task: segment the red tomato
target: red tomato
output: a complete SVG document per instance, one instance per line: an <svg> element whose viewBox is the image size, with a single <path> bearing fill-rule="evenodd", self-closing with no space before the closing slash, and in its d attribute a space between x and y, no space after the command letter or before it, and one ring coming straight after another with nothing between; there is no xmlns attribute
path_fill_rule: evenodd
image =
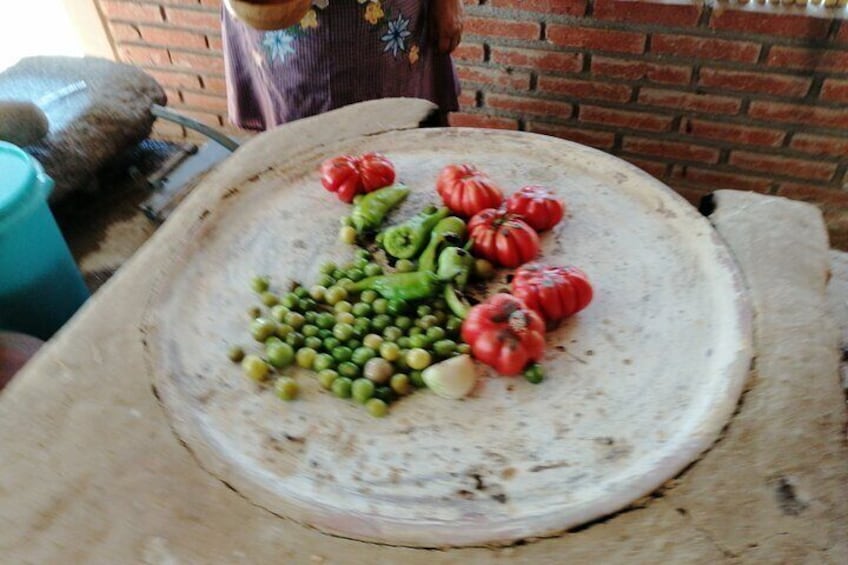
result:
<svg viewBox="0 0 848 565"><path fill-rule="evenodd" d="M378 153L371 152L365 154L360 157L359 169L364 192L368 193L391 185L395 180L396 175L393 164L384 156Z"/></svg>
<svg viewBox="0 0 848 565"><path fill-rule="evenodd" d="M539 252L540 244L538 234L522 220L504 210L487 209L475 215L468 223L468 232L474 246L474 253L504 267L514 268L536 257Z"/></svg>
<svg viewBox="0 0 848 565"><path fill-rule="evenodd" d="M360 191L360 180L358 170L358 158L350 156L340 156L326 160L321 164L320 171L322 184L326 190L336 193L339 199L349 204Z"/></svg>
<svg viewBox="0 0 848 565"><path fill-rule="evenodd" d="M543 231L551 228L563 218L565 211L565 206L562 200L557 199L549 189L536 185L530 185L522 188L507 199L505 208L510 212L519 216L537 231Z"/></svg>
<svg viewBox="0 0 848 565"><path fill-rule="evenodd" d="M351 203L356 195L365 192L370 192L391 185L395 179L395 172L392 163L382 155L375 153L369 153L358 157L356 156L345 155L325 160L320 167L321 181L325 189L336 193L340 200Z"/></svg>
<svg viewBox="0 0 848 565"><path fill-rule="evenodd" d="M549 266L534 262L523 266L516 270L512 283L512 294L523 301L527 306L536 312L547 322L552 325L569 316L585 308L592 300L593 290L586 274L575 266Z"/></svg>
<svg viewBox="0 0 848 565"><path fill-rule="evenodd" d="M473 357L493 368L499 373L508 376L518 374L530 363L541 359L544 352L544 335L545 327L541 317L514 296L502 292L492 296L484 302L473 307L469 312L461 327L461 334L464 341L470 345Z"/></svg>
<svg viewBox="0 0 848 565"><path fill-rule="evenodd" d="M501 191L488 176L478 170L473 165L463 164L461 165L448 165L440 173L436 182L436 189L446 206L455 214L465 217L470 217L484 209L498 207L503 201L503 196Z"/></svg>

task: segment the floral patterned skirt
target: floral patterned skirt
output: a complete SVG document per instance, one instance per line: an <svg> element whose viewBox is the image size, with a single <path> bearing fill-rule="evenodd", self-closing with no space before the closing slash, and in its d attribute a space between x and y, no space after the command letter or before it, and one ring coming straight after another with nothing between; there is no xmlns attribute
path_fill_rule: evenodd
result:
<svg viewBox="0 0 848 565"><path fill-rule="evenodd" d="M266 32L251 28L233 17L224 9L222 15L223 45L230 121L239 127L259 130L361 101L387 97L414 97L432 100L444 112L457 110L458 84L450 56L436 54L435 43L430 41L429 0L315 0L312 8L297 25L286 29Z"/></svg>

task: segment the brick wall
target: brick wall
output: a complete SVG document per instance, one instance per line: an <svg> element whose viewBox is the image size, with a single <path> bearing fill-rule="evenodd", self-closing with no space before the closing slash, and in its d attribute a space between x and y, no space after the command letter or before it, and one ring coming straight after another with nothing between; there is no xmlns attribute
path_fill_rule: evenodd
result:
<svg viewBox="0 0 848 565"><path fill-rule="evenodd" d="M97 0L120 59L139 66L156 78L167 92L169 107L216 128L230 129L226 117L227 111L221 45L220 12L221 0ZM156 125L156 134L166 138L181 137L187 132L180 126L159 120Z"/></svg>
<svg viewBox="0 0 848 565"><path fill-rule="evenodd" d="M848 21L807 16L802 8L771 13L718 8L696 3L649 4L618 0L466 0L465 36L455 58L463 88L461 111L451 116L452 125L518 129L562 137L609 151L652 173L694 202L715 188L750 190L816 202L826 214L834 247L848 248ZM169 105L217 127L226 125L218 11L221 0L99 0L122 59L146 68L168 89Z"/></svg>

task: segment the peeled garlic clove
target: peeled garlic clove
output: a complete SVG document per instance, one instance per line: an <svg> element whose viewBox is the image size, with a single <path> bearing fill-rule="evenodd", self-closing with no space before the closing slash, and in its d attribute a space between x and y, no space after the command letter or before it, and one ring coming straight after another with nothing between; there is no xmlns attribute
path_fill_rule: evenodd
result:
<svg viewBox="0 0 848 565"><path fill-rule="evenodd" d="M469 355L463 354L432 365L422 372L422 377L427 387L440 397L448 399L459 399L468 395L475 387L477 380L477 374L474 362Z"/></svg>

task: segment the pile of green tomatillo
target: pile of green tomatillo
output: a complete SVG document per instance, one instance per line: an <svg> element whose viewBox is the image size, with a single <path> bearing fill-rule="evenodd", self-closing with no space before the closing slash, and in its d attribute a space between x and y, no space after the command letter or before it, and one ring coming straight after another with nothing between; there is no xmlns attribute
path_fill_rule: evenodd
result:
<svg viewBox="0 0 848 565"><path fill-rule="evenodd" d="M452 314L443 298L414 302L383 298L374 290L352 291L355 282L383 274L384 270L367 249L356 249L354 262L343 267L328 263L322 266L316 284L307 288L295 282L286 293L272 287L270 277L256 276L250 283L262 304L250 309L250 333L261 348L260 352L247 354L243 348L233 345L228 355L233 362L240 362L247 377L265 386L272 386L282 400L292 400L298 396L299 388L297 381L285 372L294 367L312 370L321 386L339 398L350 399L362 405L375 417L384 416L392 402L424 386L422 370L441 360L470 352L470 347L460 340L462 319ZM411 272L417 268L412 260L397 260L392 271Z"/></svg>

